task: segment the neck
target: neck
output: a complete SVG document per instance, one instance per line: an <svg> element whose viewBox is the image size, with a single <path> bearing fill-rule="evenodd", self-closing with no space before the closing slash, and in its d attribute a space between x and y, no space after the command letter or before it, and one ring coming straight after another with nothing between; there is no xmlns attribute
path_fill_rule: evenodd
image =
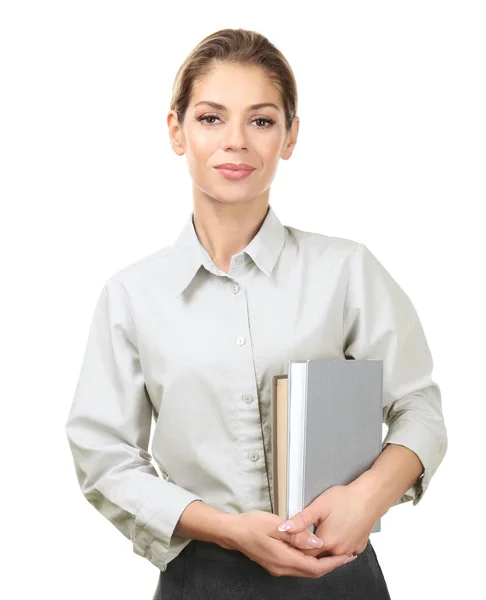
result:
<svg viewBox="0 0 486 600"><path fill-rule="evenodd" d="M201 199L194 198L194 209L193 222L199 241L208 253L216 266L227 273L232 256L240 252L247 246L257 233L266 217L269 208L268 191L265 195L244 203L234 204L225 204L208 197Z"/></svg>

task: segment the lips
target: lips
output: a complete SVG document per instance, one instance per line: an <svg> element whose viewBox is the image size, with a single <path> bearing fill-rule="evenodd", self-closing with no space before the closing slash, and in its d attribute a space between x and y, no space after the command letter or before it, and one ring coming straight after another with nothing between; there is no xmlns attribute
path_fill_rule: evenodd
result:
<svg viewBox="0 0 486 600"><path fill-rule="evenodd" d="M255 169L252 166L245 164L225 163L223 164L217 165L215 168L227 170L238 171L251 171Z"/></svg>
<svg viewBox="0 0 486 600"><path fill-rule="evenodd" d="M237 181L243 180L251 176L254 170L255 169L240 168L238 169L217 167L216 169L221 176L228 180Z"/></svg>

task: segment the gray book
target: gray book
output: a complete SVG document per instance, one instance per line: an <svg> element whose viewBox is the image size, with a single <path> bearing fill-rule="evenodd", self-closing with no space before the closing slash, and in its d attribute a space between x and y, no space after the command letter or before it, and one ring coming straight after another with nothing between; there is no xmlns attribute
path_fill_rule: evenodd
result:
<svg viewBox="0 0 486 600"><path fill-rule="evenodd" d="M272 414L272 492L273 512L287 519L307 506L329 487L349 484L372 466L382 450L383 361L376 359L312 359L289 361L288 375L273 375ZM381 517L375 524L372 532L381 532Z"/></svg>

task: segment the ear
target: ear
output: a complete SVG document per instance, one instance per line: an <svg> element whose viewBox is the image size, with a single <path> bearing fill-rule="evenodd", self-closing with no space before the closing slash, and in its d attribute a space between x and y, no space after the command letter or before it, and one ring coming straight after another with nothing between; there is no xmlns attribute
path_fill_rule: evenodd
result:
<svg viewBox="0 0 486 600"><path fill-rule="evenodd" d="M282 150L281 155L281 159L288 160L291 156L295 147L297 140L300 121L299 117L295 116L292 125L290 132L287 134L286 141Z"/></svg>
<svg viewBox="0 0 486 600"><path fill-rule="evenodd" d="M176 111L172 110L167 114L167 121L171 145L175 153L180 156L185 153L184 140L184 136L182 128Z"/></svg>

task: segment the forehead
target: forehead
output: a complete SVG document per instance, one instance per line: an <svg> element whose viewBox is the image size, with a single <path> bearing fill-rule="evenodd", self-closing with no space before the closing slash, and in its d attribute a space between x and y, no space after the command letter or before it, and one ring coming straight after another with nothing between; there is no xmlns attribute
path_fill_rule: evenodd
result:
<svg viewBox="0 0 486 600"><path fill-rule="evenodd" d="M273 102L280 107L282 106L279 91L260 67L225 64L219 64L214 66L204 78L194 83L190 102L194 104L203 100L208 100L220 103L229 108L234 107L240 107L244 108L252 104L264 102Z"/></svg>

